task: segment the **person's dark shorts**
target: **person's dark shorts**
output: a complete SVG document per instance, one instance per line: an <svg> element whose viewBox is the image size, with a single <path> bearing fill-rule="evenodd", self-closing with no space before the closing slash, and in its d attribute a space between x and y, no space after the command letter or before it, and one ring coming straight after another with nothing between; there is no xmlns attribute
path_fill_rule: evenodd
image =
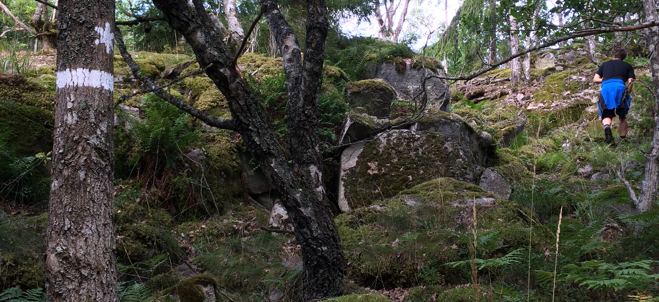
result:
<svg viewBox="0 0 659 302"><path fill-rule="evenodd" d="M612 109L603 109L601 108L605 108L604 101L601 95L600 95L598 104L598 108L600 115L601 119L608 118L613 118L617 115L621 119L626 119L626 116L628 112L630 104L630 99L627 100L627 102L622 101L620 105L618 108Z"/></svg>

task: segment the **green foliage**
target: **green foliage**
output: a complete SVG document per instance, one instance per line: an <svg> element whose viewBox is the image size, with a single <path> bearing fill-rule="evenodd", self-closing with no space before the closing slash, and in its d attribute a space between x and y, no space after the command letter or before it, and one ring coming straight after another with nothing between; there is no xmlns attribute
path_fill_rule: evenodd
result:
<svg viewBox="0 0 659 302"><path fill-rule="evenodd" d="M6 198L25 205L43 205L47 202L50 191L50 178L45 164L50 160L50 157L42 153L37 154L33 156L23 157L16 156L15 152L8 148L9 143L3 143L0 136L0 198Z"/></svg>
<svg viewBox="0 0 659 302"><path fill-rule="evenodd" d="M150 290L142 283L135 283L129 284L129 282L121 282L117 285L119 286L118 291L118 302L137 302L150 301L146 298L148 298L150 294Z"/></svg>
<svg viewBox="0 0 659 302"><path fill-rule="evenodd" d="M356 37L349 39L341 39L336 46L327 48L325 57L326 61L326 65L331 65L341 68L348 76L350 81L363 80L372 65L383 62L398 63L402 62L402 58L414 58L415 54L407 45L394 43L366 37Z"/></svg>
<svg viewBox="0 0 659 302"><path fill-rule="evenodd" d="M523 248L519 248L510 252L504 256L496 258L484 259L476 258L475 262L479 271L485 269L495 270L501 267L519 263L522 261L522 257L525 255L525 251ZM468 266L471 260L462 260L460 261L450 262L446 264L454 267L463 266Z"/></svg>
<svg viewBox="0 0 659 302"><path fill-rule="evenodd" d="M14 74L27 75L32 69L31 54L26 51L22 52L18 52L16 48L12 47L8 53L4 54L0 53L0 73L10 74Z"/></svg>
<svg viewBox="0 0 659 302"><path fill-rule="evenodd" d="M0 293L0 301L5 302L46 302L46 296L42 288L30 289L24 291L18 286L7 289Z"/></svg>
<svg viewBox="0 0 659 302"><path fill-rule="evenodd" d="M651 285L655 284L659 279L659 273L652 274L659 261L653 260L643 260L631 262L612 263L608 263L596 260L582 262L580 265L570 264L565 266L557 277L566 282L573 281L580 286L585 286L589 289L594 289L635 290L645 291Z"/></svg>
<svg viewBox="0 0 659 302"><path fill-rule="evenodd" d="M637 81L634 83L634 87L632 95L631 109L635 112L639 113L638 117L631 115L629 117L631 126L632 126L634 136L648 138L653 136L655 124L654 118L651 113L654 112L655 102L654 95L653 97L654 85L651 76L643 75L645 76L639 76Z"/></svg>

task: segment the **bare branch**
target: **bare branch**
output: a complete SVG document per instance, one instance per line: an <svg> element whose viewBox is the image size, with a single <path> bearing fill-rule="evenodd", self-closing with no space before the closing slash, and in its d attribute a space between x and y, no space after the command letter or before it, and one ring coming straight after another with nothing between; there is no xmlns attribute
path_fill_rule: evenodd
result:
<svg viewBox="0 0 659 302"><path fill-rule="evenodd" d="M125 21L116 21L116 25L123 25L132 26L137 25L140 23L154 21L166 21L164 17L156 16L158 17L137 17L133 20Z"/></svg>
<svg viewBox="0 0 659 302"><path fill-rule="evenodd" d="M57 6L52 4L47 1L43 0L35 0L35 1L46 5L54 9L58 9L58 7Z"/></svg>
<svg viewBox="0 0 659 302"><path fill-rule="evenodd" d="M250 27L242 42L238 51L235 55L234 65L238 64L237 63L238 58L241 56L245 46L255 27L256 26L263 15L264 11L262 8L259 14L253 22Z"/></svg>
<svg viewBox="0 0 659 302"><path fill-rule="evenodd" d="M178 78L166 84L156 87L145 89L134 93L128 94L121 96L115 104L115 108L125 101L137 95L153 92L157 90L161 90L170 86L178 82L179 82L188 77L197 75L203 73L212 66L212 63L207 66L194 72L188 74L184 76Z"/></svg>
<svg viewBox="0 0 659 302"><path fill-rule="evenodd" d="M617 166L616 172L619 178L623 183L627 189L631 199L634 205L636 206L639 204L638 199L631 185L625 178L622 170L625 168L622 166L618 167Z"/></svg>
<svg viewBox="0 0 659 302"><path fill-rule="evenodd" d="M23 28L15 28L11 29L8 29L4 31L0 34L0 37L2 37L6 35L7 33L15 31L22 31L26 29Z"/></svg>
<svg viewBox="0 0 659 302"><path fill-rule="evenodd" d="M115 41L123 59L128 65L136 79L140 80L153 90L154 94L164 100L185 112L200 120L210 126L230 130L236 130L235 126L232 120L227 120L215 117L188 104L182 99L176 97L168 93L161 88L159 89L155 82L149 78L142 76L138 65L127 51L123 39L121 32L117 25L115 28ZM205 67L209 68L210 66Z"/></svg>
<svg viewBox="0 0 659 302"><path fill-rule="evenodd" d="M566 41L576 38L589 36L603 33L620 32L634 31L651 27L659 26L659 22L655 21L644 23L635 26L617 27L602 28L598 29L593 28L577 31L572 34L556 38L536 46L510 56L497 62L486 68L480 70L467 76L453 77L447 77L434 75L430 77L448 80L470 80L496 68L501 65L508 63L514 59L529 53Z"/></svg>
<svg viewBox="0 0 659 302"><path fill-rule="evenodd" d="M1 2L0 3L0 8L16 22L19 26L23 28L29 32L33 35L37 34L36 33L33 29L29 27L22 22L16 17L12 14L10 10Z"/></svg>

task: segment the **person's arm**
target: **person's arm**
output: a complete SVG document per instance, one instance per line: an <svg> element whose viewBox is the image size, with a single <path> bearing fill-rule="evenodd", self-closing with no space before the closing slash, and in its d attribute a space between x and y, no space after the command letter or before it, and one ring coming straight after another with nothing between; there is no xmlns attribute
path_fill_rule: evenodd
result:
<svg viewBox="0 0 659 302"><path fill-rule="evenodd" d="M597 73L594 75L593 82L597 83L601 83L602 81L602 77L598 74Z"/></svg>
<svg viewBox="0 0 659 302"><path fill-rule="evenodd" d="M603 79L602 80L603 70L603 65L599 67L595 75L594 74L593 82L596 83L601 83Z"/></svg>

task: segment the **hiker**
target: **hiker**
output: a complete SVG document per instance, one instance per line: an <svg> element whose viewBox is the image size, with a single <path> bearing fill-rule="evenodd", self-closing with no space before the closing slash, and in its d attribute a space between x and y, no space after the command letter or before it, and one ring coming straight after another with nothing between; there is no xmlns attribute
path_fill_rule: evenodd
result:
<svg viewBox="0 0 659 302"><path fill-rule="evenodd" d="M602 83L598 106L600 117L604 126L605 140L607 144L613 143L613 138L611 128L612 118L618 115L619 119L619 133L620 139L625 139L627 132L627 124L626 117L630 104L631 99L630 94L632 87L632 82L635 77L633 66L623 61L627 54L626 49L618 49L613 56L614 60L607 61L600 66L593 79L594 83Z"/></svg>

